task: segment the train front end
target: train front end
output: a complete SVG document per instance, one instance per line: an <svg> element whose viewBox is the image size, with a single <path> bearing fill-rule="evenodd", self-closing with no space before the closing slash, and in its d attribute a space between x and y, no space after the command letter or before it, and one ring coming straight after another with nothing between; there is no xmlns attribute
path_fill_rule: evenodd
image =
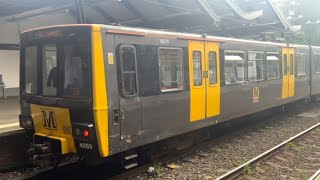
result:
<svg viewBox="0 0 320 180"><path fill-rule="evenodd" d="M108 156L108 110L104 64L101 28L97 25L66 25L32 30L21 34L20 94L21 114L19 118L21 127L25 129L32 138L32 145L28 151L28 155L34 159L45 160L72 154L77 154L91 160L94 159L101 159Z"/></svg>

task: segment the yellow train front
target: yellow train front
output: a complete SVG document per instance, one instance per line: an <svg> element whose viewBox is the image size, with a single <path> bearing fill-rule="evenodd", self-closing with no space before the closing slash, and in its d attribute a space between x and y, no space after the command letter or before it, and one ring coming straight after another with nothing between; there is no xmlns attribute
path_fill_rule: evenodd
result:
<svg viewBox="0 0 320 180"><path fill-rule="evenodd" d="M100 25L67 25L35 29L21 34L21 66L20 70L21 104L20 124L34 140L28 152L34 159L50 159L70 154L77 154L94 164L119 156L126 169L137 166L136 159L143 161L143 156L153 157L177 146L183 147L202 135L206 136L212 132L210 128L219 123L276 107L282 107L289 103L320 95L320 48L306 46L235 39L193 34L166 32L146 29ZM196 135L186 136L186 133L201 133Z"/></svg>
<svg viewBox="0 0 320 180"><path fill-rule="evenodd" d="M39 159L50 159L71 153L75 153L89 157L106 157L109 155L108 146L108 109L104 63L102 44L102 36L100 26L77 26L47 28L34 30L27 32L21 34L21 62L20 69L21 105L20 126L26 129L33 137L33 146L29 149L28 154Z"/></svg>

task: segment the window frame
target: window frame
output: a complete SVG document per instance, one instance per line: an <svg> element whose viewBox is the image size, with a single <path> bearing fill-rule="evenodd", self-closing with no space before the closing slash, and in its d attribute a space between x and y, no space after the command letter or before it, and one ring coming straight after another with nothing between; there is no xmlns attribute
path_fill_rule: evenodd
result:
<svg viewBox="0 0 320 180"><path fill-rule="evenodd" d="M137 97L137 96L139 92L138 82L137 67L137 57L136 48L131 44L122 44L119 46L120 62L121 84L122 92L124 96L124 97L128 98L132 98ZM122 50L124 48L133 48L134 52L135 60L135 70L136 82L135 80L136 87L136 91L134 95L127 95L125 91L124 80L123 62Z"/></svg>
<svg viewBox="0 0 320 180"><path fill-rule="evenodd" d="M282 78L282 56L280 52L265 52L266 65L267 69L266 67L266 73L267 71L266 76L267 80L277 80ZM268 73L269 75L269 68L268 61L275 61L273 60L268 60L268 55L278 55L280 57L279 60L277 60L279 63L278 68L279 72L279 76L276 78L269 78Z"/></svg>
<svg viewBox="0 0 320 180"><path fill-rule="evenodd" d="M307 54L305 53L297 53L296 56L296 60L295 58L296 62L296 76L305 76L306 74L306 66ZM298 61L301 59L297 58L300 56L304 56L305 57L304 60L304 70L303 74L299 74L298 71Z"/></svg>
<svg viewBox="0 0 320 180"><path fill-rule="evenodd" d="M174 47L158 47L158 56L159 72L159 87L161 92L164 93L180 91L183 91L184 89L184 84L185 86L184 79L184 63L183 50L182 48ZM159 57L160 50L162 50L162 49L179 50L181 53L181 80L182 86L181 90L180 88L175 88L167 89L163 90L162 88L161 81L161 64L159 60L160 55Z"/></svg>
<svg viewBox="0 0 320 180"><path fill-rule="evenodd" d="M231 83L227 84L226 81L226 77L224 73L224 84L227 86L233 85L242 84L246 82L246 65L247 57L246 57L247 55L245 50L241 51L243 50L224 50L223 53L223 57L224 59L223 70L225 74L225 62L230 60L226 60L226 53L242 53L244 58L240 61L243 61L243 81L241 82ZM238 74L236 74L236 78L238 79ZM238 66L236 65L239 63L235 63L237 69ZM234 66L234 63L232 63L233 65L232 67L235 68ZM233 61L231 62L236 62L234 61Z"/></svg>
<svg viewBox="0 0 320 180"><path fill-rule="evenodd" d="M260 82L265 80L265 69L266 69L265 67L266 53L262 51L248 51L247 54L247 75L248 81L249 83L256 82ZM249 68L248 70L249 61L262 61L262 71L261 69L262 75L262 79L258 80L253 80L253 81L249 79ZM258 54L258 53L263 55L263 58L260 60L254 59L256 60L249 60L249 55L250 53L254 53Z"/></svg>

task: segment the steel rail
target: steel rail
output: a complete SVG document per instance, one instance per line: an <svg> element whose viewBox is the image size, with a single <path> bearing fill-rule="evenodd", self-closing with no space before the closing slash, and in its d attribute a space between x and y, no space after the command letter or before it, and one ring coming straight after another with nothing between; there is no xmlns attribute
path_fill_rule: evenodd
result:
<svg viewBox="0 0 320 180"><path fill-rule="evenodd" d="M239 173L241 173L246 166L254 164L258 162L268 156L275 152L286 145L288 143L302 136L316 128L320 126L320 123L317 124L300 133L281 143L267 151L252 159L234 169L217 178L216 180L229 179L235 178ZM318 176L320 173L320 171L319 173Z"/></svg>
<svg viewBox="0 0 320 180"><path fill-rule="evenodd" d="M317 180L315 179L320 178L320 168L318 171L309 178L309 180Z"/></svg>

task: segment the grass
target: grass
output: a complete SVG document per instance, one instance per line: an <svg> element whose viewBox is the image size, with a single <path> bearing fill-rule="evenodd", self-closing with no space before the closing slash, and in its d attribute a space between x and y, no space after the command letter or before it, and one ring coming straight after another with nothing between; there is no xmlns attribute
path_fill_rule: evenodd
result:
<svg viewBox="0 0 320 180"><path fill-rule="evenodd" d="M300 179L303 180L308 180L308 175L304 172L299 172Z"/></svg>
<svg viewBox="0 0 320 180"><path fill-rule="evenodd" d="M300 152L301 151L305 149L305 147L301 146L299 146L293 143L294 142L289 142L288 144L287 142L287 147L291 148L292 149Z"/></svg>
<svg viewBox="0 0 320 180"><path fill-rule="evenodd" d="M248 164L244 167L244 171L246 174L250 174L252 171L252 166L251 168L250 164Z"/></svg>
<svg viewBox="0 0 320 180"><path fill-rule="evenodd" d="M236 166L237 167L243 164L245 162L242 160L235 160L237 161L233 163L235 167Z"/></svg>
<svg viewBox="0 0 320 180"><path fill-rule="evenodd" d="M155 165L154 170L156 176L160 176L161 174L164 170L164 168L160 165Z"/></svg>

